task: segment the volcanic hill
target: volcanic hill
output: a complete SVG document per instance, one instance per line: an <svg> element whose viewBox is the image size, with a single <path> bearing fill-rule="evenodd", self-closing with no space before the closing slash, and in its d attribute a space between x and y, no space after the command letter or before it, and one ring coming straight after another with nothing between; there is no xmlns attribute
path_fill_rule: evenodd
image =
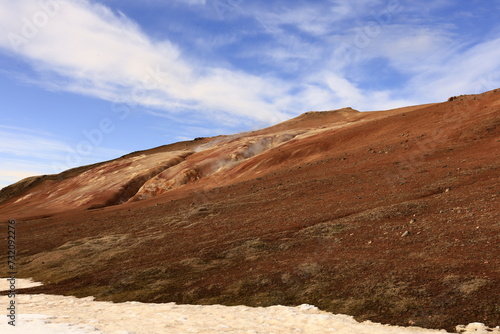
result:
<svg viewBox="0 0 500 334"><path fill-rule="evenodd" d="M451 329L456 325L479 321L491 326L500 325L500 130L500 89L481 94L453 97L446 102L373 112L359 112L350 108L320 112L309 112L269 128L235 135L196 139L129 154L115 160L72 169L57 175L45 175L26 179L0 190L1 241L7 239L7 220L17 220L17 244L20 277L32 277L45 285L20 291L24 293L45 293L95 297L100 300L263 306L313 304L324 310L384 323ZM0 277L7 277L7 266L0 266Z"/></svg>

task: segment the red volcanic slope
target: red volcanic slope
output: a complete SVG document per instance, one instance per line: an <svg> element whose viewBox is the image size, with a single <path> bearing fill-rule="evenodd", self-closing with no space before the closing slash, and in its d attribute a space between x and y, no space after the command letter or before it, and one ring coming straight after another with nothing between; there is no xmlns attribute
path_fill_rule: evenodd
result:
<svg viewBox="0 0 500 334"><path fill-rule="evenodd" d="M133 153L116 160L70 170L60 174L29 178L0 191L0 215L4 230L8 219L17 219L20 275L43 281L45 286L24 290L33 293L61 293L116 301L133 300L153 302L209 303L260 305L309 303L329 311L387 323L451 329L457 324L479 321L494 327L500 323L500 262L499 160L500 89L483 94L455 97L446 102L382 111L361 113L349 108L323 112L310 112L270 128L235 135L200 139ZM3 266L0 275L7 275Z"/></svg>

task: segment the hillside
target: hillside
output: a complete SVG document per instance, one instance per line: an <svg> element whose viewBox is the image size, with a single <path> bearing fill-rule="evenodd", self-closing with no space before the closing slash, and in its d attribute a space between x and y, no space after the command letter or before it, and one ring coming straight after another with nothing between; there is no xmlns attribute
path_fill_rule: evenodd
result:
<svg viewBox="0 0 500 334"><path fill-rule="evenodd" d="M349 108L323 112L310 112L269 128L230 136L197 139L130 154L115 160L78 168L56 175L34 177L0 190L0 218L2 222L2 238L6 239L6 221L17 220L20 277L32 277L45 285L22 290L27 293L44 293L95 297L99 300L264 306L312 304L323 310L355 316L359 320L453 330L456 325L480 321L491 327L500 325L500 148L500 89L481 94L455 97L446 102L384 111L359 112ZM7 276L6 266L0 266L0 277Z"/></svg>

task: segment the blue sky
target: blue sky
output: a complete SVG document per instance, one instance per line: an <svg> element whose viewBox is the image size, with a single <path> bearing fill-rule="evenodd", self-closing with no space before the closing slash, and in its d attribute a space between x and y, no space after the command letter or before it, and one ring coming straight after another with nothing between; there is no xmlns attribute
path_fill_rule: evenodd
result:
<svg viewBox="0 0 500 334"><path fill-rule="evenodd" d="M0 0L0 188L31 175L58 173L67 168L115 158L130 152L197 137L236 133L271 125L311 110L330 110L349 106L363 111L378 110L422 103L443 101L453 95L476 93L500 87L500 26L498 22L500 0L453 1L449 0L319 0L315 1L253 0Z"/></svg>

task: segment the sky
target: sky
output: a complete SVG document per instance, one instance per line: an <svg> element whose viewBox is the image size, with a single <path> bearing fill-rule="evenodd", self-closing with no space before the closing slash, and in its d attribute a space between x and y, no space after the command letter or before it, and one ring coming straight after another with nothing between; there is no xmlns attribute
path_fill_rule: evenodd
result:
<svg viewBox="0 0 500 334"><path fill-rule="evenodd" d="M479 93L500 87L500 0L318 0L314 1L274 0L0 0L0 188L32 175L53 174L78 166L113 159L131 152L198 137L232 134L262 128L313 110L330 110L349 107L362 111L380 110L418 104L444 101L454 95Z"/></svg>

